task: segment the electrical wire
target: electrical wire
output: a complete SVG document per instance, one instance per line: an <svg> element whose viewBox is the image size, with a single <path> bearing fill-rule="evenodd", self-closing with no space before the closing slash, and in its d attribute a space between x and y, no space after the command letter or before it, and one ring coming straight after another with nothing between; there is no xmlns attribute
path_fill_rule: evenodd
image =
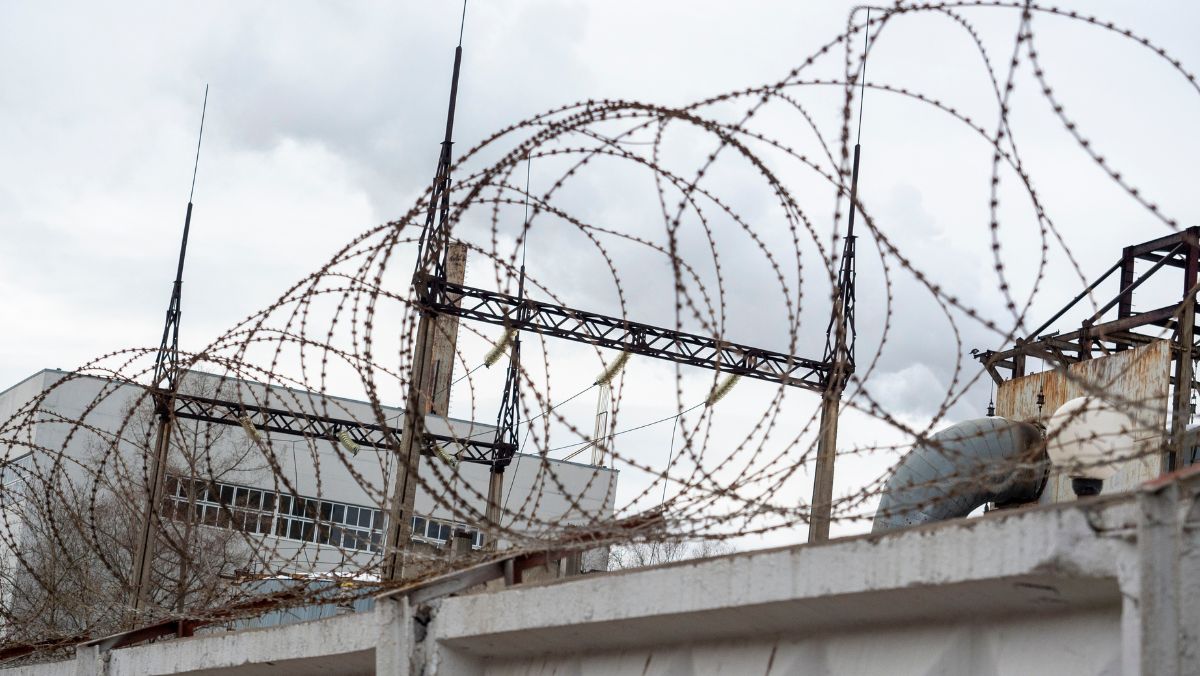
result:
<svg viewBox="0 0 1200 676"><path fill-rule="evenodd" d="M609 435L608 438L614 437L623 434L640 430L668 421L678 418L704 405L705 402L701 402L693 406L674 415L651 422L635 427L619 431ZM550 449L546 453L548 454L560 450L571 448L582 445L590 444L592 440L578 442ZM569 460L585 450L586 446L560 460Z"/></svg>

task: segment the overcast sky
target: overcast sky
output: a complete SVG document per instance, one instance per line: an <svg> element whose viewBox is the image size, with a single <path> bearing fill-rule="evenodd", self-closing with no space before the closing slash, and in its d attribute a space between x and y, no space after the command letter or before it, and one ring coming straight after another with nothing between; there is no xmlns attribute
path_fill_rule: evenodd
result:
<svg viewBox="0 0 1200 676"><path fill-rule="evenodd" d="M447 2L2 3L0 12L0 390L47 366L71 369L109 351L158 343L187 199L204 86L211 87L185 279L182 347L195 351L273 300L364 230L402 215L427 185L436 163L461 7ZM501 127L555 106L587 99L616 98L674 105L777 80L845 28L852 2L472 1L467 13L456 147L464 151ZM894 94L867 92L860 196L879 225L913 264L989 319L1011 328L992 263L988 222L990 147L949 117ZM1184 79L1148 51L1096 28L1038 15L1033 29L1046 74L1072 120L1122 174L1184 226L1197 222L1192 159L1200 149L1195 129L1200 98ZM1011 124L1032 182L1086 277L1110 266L1123 246L1168 232L1108 179L1067 134L1025 67L1020 73ZM889 339L869 390L892 414L921 425L938 409L959 363L967 380L978 373L964 351L997 346L998 336L972 321L960 322L961 349L929 293L897 271ZM994 130L997 107L978 52L962 28L943 16L897 18L873 48L867 80L927 92ZM723 264L730 338L780 349L788 343L781 302L757 256L730 240ZM1059 3L1108 18L1162 45L1189 70L1200 61L1200 7L1190 2L1090 2ZM595 280L574 260L567 236L551 230L530 238L530 272L576 305L612 300L611 280ZM1028 297L1041 245L1028 200L1008 182L1001 194L1001 244L1014 296ZM601 173L567 198L573 212L600 226L622 219L659 219L626 190L627 175ZM677 410L673 367L634 360L619 428L658 418ZM874 354L882 330L886 296L874 243L860 239L859 360ZM777 242L767 192L731 167L715 189L734 200L774 248ZM1007 64L1019 16L1010 10L974 9L963 13L975 23L995 65ZM728 445L742 439L776 389L749 382L724 403ZM1034 325L1082 287L1057 244L1033 311ZM821 351L829 290L814 273L801 310L802 351ZM833 196L793 169L782 171L824 238L832 232ZM839 88L796 89L830 143L836 143L842 99ZM760 121L763 132L816 158L821 154L802 118L782 114ZM600 369L596 354L564 347L556 396L574 392ZM880 422L851 412L843 424L845 445L901 442L900 435ZM883 474L890 460L879 457L847 459L837 484L841 494ZM622 440L625 450L644 448L648 462L661 461L670 425ZM491 393L473 400L456 393L454 415L494 417ZM674 301L669 286L634 299L633 308L653 315ZM656 278L634 258L617 263L629 291ZM793 436L816 409L814 395L790 395ZM979 415L987 401L983 382L952 415ZM814 65L814 76L837 77L841 51ZM589 429L594 399L567 410ZM821 263L809 241L802 255L818 272ZM708 376L687 375L702 400ZM533 167L533 187L546 180L551 167Z"/></svg>

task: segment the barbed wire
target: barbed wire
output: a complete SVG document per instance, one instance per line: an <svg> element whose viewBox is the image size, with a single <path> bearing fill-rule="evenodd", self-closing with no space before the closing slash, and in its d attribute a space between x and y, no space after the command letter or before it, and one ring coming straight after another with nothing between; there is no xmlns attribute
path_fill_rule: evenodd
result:
<svg viewBox="0 0 1200 676"><path fill-rule="evenodd" d="M818 396L777 382L758 383L720 404L737 382L727 369L657 368L638 357L609 374L621 352L527 333L518 365L521 451L507 470L499 520L488 519L489 469L464 450L475 440L494 438L502 362L514 339L511 329L463 319L436 339L455 342L451 367L462 373L433 393L453 395L455 417L437 416L425 422L454 441L434 448L413 472L418 494L402 580L385 580L385 531L397 475L401 404L410 386L423 307L411 278L436 186L431 186L400 218L365 231L264 309L243 319L202 350L181 355L182 378L166 395L151 388L156 350L133 348L105 354L71 372L47 372L14 395L15 412L0 423L3 524L0 528L0 652L48 657L88 638L173 617L229 628L264 610L347 603L470 565L522 552L574 550L602 571L613 548L717 541L747 546L763 535L799 541L814 515L808 498L820 424ZM956 511L969 496L1002 505L1034 501L1060 473L1049 471L1046 450L1078 412L1046 429L1051 414L1068 399L1090 397L1125 415L1122 437L1137 439L1093 466L1156 464L1164 451L1175 349L1150 346L1121 354L1147 362L1134 381L1120 380L1093 359L1038 375L1038 411L1012 381L999 389L999 417L962 421L988 373L967 354L972 345L997 348L1031 338L1028 319L1069 294L1051 273L1061 256L1072 279L1087 287L1085 268L1035 186L1040 166L1021 152L1012 123L1019 85L1030 82L1075 145L1160 228L1179 233L1179 218L1105 156L1056 93L1033 30L1043 20L1067 21L1114 35L1150 53L1200 95L1194 75L1153 41L1103 20L1028 2L898 3L868 17L865 6L848 15L846 28L779 80L676 107L611 98L563 105L496 131L455 159L447 200L448 237L467 249L469 277L523 301L594 310L728 343L746 339L799 358L814 358L837 293L845 215L856 208L873 248L872 304L858 314L878 337L850 375L841 404L849 426L877 423L890 439L842 439L839 460L870 464L865 477L835 497L831 519L845 528ZM1002 313L938 281L917 253L908 253L863 195L850 202L851 123L855 107L865 95L896 97L969 133L989 155L987 214L988 259ZM986 116L898 83L860 80L865 54L858 37L870 30L868 49L899 31L899 18L925 18L966 34L992 100ZM919 294L936 306L953 361L932 414L914 417L888 404L885 379L901 307ZM136 541L148 504L155 541L148 605L134 609ZM1009 193L1029 203L1037 242L1002 232ZM999 62L977 26L1019 16L1007 59ZM578 398L601 386L612 396L596 431L581 425ZM156 429L167 429L165 495L153 502ZM815 102L841 89L837 127L823 123ZM1014 272L1005 264L1013 241L1037 260ZM951 468L950 472L904 475L907 458ZM525 271L523 252L532 243L544 262ZM536 167L540 190L527 187L521 164ZM837 78L817 71L843 51ZM668 447L644 436L672 426ZM455 546L454 530L469 530L469 546ZM779 118L789 120L785 138L770 132ZM374 435L372 445L350 435L351 428ZM590 448L601 464L574 461ZM1184 303L1165 323L1183 320ZM802 128L809 145L790 142Z"/></svg>

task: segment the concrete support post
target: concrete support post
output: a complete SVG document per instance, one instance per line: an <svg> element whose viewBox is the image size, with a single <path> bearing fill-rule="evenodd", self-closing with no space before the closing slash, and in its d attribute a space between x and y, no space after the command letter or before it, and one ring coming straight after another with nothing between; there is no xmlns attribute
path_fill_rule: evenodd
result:
<svg viewBox="0 0 1200 676"><path fill-rule="evenodd" d="M108 674L108 651L102 650L101 646L83 644L76 647L76 655L74 667L74 676L104 676Z"/></svg>
<svg viewBox="0 0 1200 676"><path fill-rule="evenodd" d="M1139 519L1137 528L1138 572L1138 659L1139 675L1178 676L1181 672L1182 634L1180 612L1180 584L1181 530L1179 520L1179 485L1174 481L1138 493Z"/></svg>
<svg viewBox="0 0 1200 676"><path fill-rule="evenodd" d="M436 415L444 416L448 415L456 352L459 323L459 317L442 313L434 320L432 351L432 393L431 412ZM460 285L464 283L467 254L467 246L460 242L453 242L447 247L446 282ZM462 300L455 294L449 294L450 301L457 306Z"/></svg>
<svg viewBox="0 0 1200 676"><path fill-rule="evenodd" d="M823 395L817 453L814 474L814 483L808 539L809 543L828 541L830 527L832 506L834 471L840 403L840 391L831 387Z"/></svg>
<svg viewBox="0 0 1200 676"><path fill-rule="evenodd" d="M411 640L413 636L412 615L407 597L396 599L384 598L377 600L374 611L379 631L379 636L375 651L376 668L375 673L399 676L407 676L412 673L411 662Z"/></svg>
<svg viewBox="0 0 1200 676"><path fill-rule="evenodd" d="M153 584L153 563L156 557L157 545L156 512L161 506L172 427L171 419L168 413L160 411L159 420L150 465L145 506L138 540L135 546L131 572L133 576L131 588L132 604L135 613L146 610L151 601Z"/></svg>
<svg viewBox="0 0 1200 676"><path fill-rule="evenodd" d="M484 545L488 550L495 550L498 542L500 524L502 516L503 490L503 471L497 471L493 470L490 475L484 527L485 540Z"/></svg>
<svg viewBox="0 0 1200 676"><path fill-rule="evenodd" d="M387 527L382 579L394 581L404 578L405 559L409 546L421 454L423 446L424 419L430 408L432 377L430 359L434 317L422 313L419 321L400 444L396 459Z"/></svg>

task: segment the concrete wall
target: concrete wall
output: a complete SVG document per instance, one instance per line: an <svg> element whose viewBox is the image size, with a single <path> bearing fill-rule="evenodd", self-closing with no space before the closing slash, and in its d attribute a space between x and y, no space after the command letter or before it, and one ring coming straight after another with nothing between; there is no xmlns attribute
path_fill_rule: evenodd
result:
<svg viewBox="0 0 1200 676"><path fill-rule="evenodd" d="M1200 673L1200 473L1186 471L1143 486L1135 493L1012 511L878 535L715 558L430 600L413 607L406 597L378 599L374 611L288 627L175 640L101 653L84 647L75 661L11 671L15 674L405 674L481 676L626 674L643 676L852 674L1025 676L1042 674L1165 675Z"/></svg>

